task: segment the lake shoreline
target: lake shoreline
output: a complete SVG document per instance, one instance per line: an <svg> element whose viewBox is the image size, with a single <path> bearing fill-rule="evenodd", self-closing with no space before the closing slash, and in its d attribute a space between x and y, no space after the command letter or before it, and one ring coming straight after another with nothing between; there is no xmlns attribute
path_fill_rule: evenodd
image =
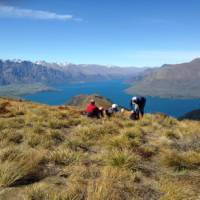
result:
<svg viewBox="0 0 200 200"><path fill-rule="evenodd" d="M130 109L130 101L133 95L127 94L125 91L129 85L125 83L120 80L110 80L112 81L107 81L87 83L68 84L60 85L50 85L57 90L57 92L53 91L41 92L29 95L22 96L24 99L33 101L34 102L56 106L63 105L73 97L82 94L87 95L94 94L98 94L105 97L109 99L113 102L126 108ZM188 112L192 110L200 108L200 99L171 99L155 97L151 97L147 96L146 112L151 113L161 112L174 117L179 117Z"/></svg>

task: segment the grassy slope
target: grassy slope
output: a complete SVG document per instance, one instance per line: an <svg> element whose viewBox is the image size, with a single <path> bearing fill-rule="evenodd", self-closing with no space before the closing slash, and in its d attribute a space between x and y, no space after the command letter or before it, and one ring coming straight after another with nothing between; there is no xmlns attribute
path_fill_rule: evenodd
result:
<svg viewBox="0 0 200 200"><path fill-rule="evenodd" d="M15 97L19 97L27 94L31 94L44 91L51 91L56 90L52 88L43 84L39 83L35 83L33 84L16 84L12 85L0 86L0 96Z"/></svg>
<svg viewBox="0 0 200 200"><path fill-rule="evenodd" d="M111 100L107 99L106 98L101 96L97 94L93 94L89 95L80 95L73 97L69 102L68 101L66 105L79 107L81 109L85 109L88 104L88 101L89 103L91 99L95 100L96 105L99 107L104 107L102 108L107 109L112 106L112 104Z"/></svg>
<svg viewBox="0 0 200 200"><path fill-rule="evenodd" d="M199 122L191 121L181 121L161 115L146 115L142 121L130 121L128 118L128 113L117 115L111 119L93 120L81 115L79 110L71 107L51 107L43 105L26 102L12 100L0 99L0 199L7 200L69 200L73 199L80 200L134 200L132 199L143 200L157 199L166 200L197 200L200 196L200 145Z"/></svg>

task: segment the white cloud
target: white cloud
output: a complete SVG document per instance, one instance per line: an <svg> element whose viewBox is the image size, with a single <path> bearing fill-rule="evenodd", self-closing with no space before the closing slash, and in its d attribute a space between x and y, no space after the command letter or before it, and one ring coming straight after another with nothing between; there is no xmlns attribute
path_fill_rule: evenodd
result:
<svg viewBox="0 0 200 200"><path fill-rule="evenodd" d="M70 20L81 21L80 19L76 18L75 19L72 15L66 14L59 14L52 12L39 10L25 9L20 8L12 6L2 5L0 5L0 16L9 17L26 18L32 19L49 20L53 20L68 21Z"/></svg>

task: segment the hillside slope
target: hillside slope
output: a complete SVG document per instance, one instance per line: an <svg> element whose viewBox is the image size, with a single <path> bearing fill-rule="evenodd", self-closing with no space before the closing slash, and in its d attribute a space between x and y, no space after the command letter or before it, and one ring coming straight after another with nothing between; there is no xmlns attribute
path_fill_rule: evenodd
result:
<svg viewBox="0 0 200 200"><path fill-rule="evenodd" d="M107 109L112 106L112 104L111 100L107 99L106 98L101 96L97 94L93 94L91 95L79 95L74 97L66 103L66 105L73 106L75 106L81 109L85 109L88 104L89 103L91 99L95 100L96 105L99 107L104 107L102 108Z"/></svg>
<svg viewBox="0 0 200 200"><path fill-rule="evenodd" d="M180 98L200 98L200 59L196 59L192 61L188 63L187 63L172 65L165 65L160 68L156 69L153 70L146 74L145 76L135 83L135 85L127 90L129 93L136 94L151 96L167 97Z"/></svg>
<svg viewBox="0 0 200 200"><path fill-rule="evenodd" d="M199 129L200 123L193 121L180 121L160 114L152 115L147 115L140 121L132 121L128 119L129 113L119 114L110 119L92 120L81 114L78 108L68 106L58 107L51 107L44 105L29 102L5 99L0 98L0 199L5 200L70 200L74 199L79 200L156 200L197 200L200 196L200 136Z"/></svg>
<svg viewBox="0 0 200 200"><path fill-rule="evenodd" d="M185 119L196 120L200 120L200 109L196 110L194 110L190 112L187 113L180 118L181 119Z"/></svg>
<svg viewBox="0 0 200 200"><path fill-rule="evenodd" d="M49 91L59 91L49 86L44 85L46 84L37 83L33 83L31 84L12 84L1 86L0 87L0 96L9 97L13 97L18 98L24 96L22 95L32 94L40 92Z"/></svg>

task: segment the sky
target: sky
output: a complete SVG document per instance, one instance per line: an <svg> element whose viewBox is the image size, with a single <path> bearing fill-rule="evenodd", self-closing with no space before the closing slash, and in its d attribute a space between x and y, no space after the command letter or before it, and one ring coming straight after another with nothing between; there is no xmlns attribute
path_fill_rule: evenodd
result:
<svg viewBox="0 0 200 200"><path fill-rule="evenodd" d="M79 64L96 64L126 66L160 66L164 64L172 64L186 62L200 56L200 0L41 0L0 0L0 59L19 59L35 61L40 60L44 60L50 62L67 62Z"/></svg>

